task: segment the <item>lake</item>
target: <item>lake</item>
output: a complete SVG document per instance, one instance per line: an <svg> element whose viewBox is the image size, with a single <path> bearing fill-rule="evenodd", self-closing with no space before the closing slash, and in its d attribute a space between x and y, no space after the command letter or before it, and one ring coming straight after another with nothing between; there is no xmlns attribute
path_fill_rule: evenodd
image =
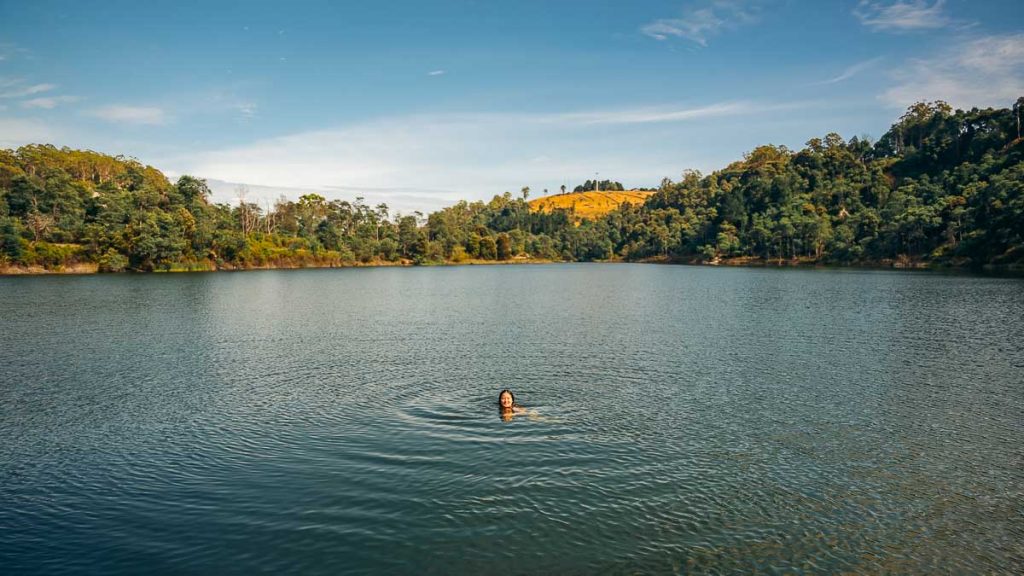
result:
<svg viewBox="0 0 1024 576"><path fill-rule="evenodd" d="M201 274L0 277L0 568L5 573L308 573L559 574L807 572L906 573L1021 573L1024 563L1024 280L900 271L735 269L622 264L312 270ZM495 406L502 387L532 412L504 422Z"/></svg>

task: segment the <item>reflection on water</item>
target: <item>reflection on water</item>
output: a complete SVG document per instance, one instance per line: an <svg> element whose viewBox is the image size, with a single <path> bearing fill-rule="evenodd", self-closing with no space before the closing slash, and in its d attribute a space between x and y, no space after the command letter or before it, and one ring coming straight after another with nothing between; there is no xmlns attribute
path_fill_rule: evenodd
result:
<svg viewBox="0 0 1024 576"><path fill-rule="evenodd" d="M0 279L0 565L8 573L299 571L309 573L575 573L692 572L1018 573L1024 562L1024 281L892 272L718 269L629 265L556 265L528 267L326 270L221 274ZM533 414L494 418L496 392L507 386Z"/></svg>

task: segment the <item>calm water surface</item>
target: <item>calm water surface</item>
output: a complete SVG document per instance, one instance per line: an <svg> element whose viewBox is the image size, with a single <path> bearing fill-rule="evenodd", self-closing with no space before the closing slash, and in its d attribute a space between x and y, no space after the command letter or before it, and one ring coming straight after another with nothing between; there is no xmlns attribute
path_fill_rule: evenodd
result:
<svg viewBox="0 0 1024 576"><path fill-rule="evenodd" d="M631 265L553 265L547 266L324 270L176 275L0 278L0 573L376 573L513 574L825 572L890 573L1021 573L1024 564L1024 280L893 272L730 269ZM503 422L495 409L497 392L507 386L536 414Z"/></svg>

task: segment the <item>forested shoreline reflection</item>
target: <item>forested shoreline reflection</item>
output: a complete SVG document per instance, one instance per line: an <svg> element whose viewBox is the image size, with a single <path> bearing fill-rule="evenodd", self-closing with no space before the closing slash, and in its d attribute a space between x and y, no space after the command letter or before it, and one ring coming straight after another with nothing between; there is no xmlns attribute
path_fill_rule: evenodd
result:
<svg viewBox="0 0 1024 576"><path fill-rule="evenodd" d="M843 265L919 265L1016 267L1024 263L1024 141L1021 137L1024 96L1009 109L955 110L942 101L914 104L876 143L859 136L846 140L834 133L810 140L801 151L773 145L760 146L725 168L707 175L687 170L678 182L666 179L644 205L625 204L603 217L578 221L570 210L530 211L527 187L517 198L508 192L487 202L461 202L430 214L392 215L385 203L371 207L362 201L328 200L314 193L264 206L243 200L237 205L213 204L205 180L185 175L172 184L159 170L129 158L39 144L0 152L0 270L138 271L353 265L394 263L417 264L493 261L583 261L774 262Z"/></svg>

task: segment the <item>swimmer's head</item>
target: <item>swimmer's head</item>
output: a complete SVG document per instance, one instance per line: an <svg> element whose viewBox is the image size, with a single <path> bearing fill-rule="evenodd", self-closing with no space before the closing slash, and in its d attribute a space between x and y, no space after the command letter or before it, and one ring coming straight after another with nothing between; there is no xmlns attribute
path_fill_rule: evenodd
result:
<svg viewBox="0 0 1024 576"><path fill-rule="evenodd" d="M514 396L510 390L504 389L499 393L498 404L500 408L505 409L511 409L515 403Z"/></svg>

